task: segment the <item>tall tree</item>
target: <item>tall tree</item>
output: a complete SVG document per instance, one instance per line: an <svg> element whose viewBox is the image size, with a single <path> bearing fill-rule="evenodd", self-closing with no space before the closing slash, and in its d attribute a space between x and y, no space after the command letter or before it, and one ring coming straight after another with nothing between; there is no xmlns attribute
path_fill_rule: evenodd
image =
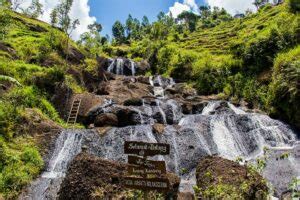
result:
<svg viewBox="0 0 300 200"><path fill-rule="evenodd" d="M207 19L211 14L211 7L209 6L201 6L199 7L201 19Z"/></svg>
<svg viewBox="0 0 300 200"><path fill-rule="evenodd" d="M127 38L130 39L131 37L132 32L134 28L134 21L133 17L129 14L129 15L126 21L125 27Z"/></svg>
<svg viewBox="0 0 300 200"><path fill-rule="evenodd" d="M76 28L79 24L79 20L77 19L76 19L72 21L69 15L73 4L73 0L61 0L61 3L55 8L57 11L58 26L62 29L69 37L71 34Z"/></svg>
<svg viewBox="0 0 300 200"><path fill-rule="evenodd" d="M10 1L11 3L11 8L15 11L17 11L24 2L24 0L12 0Z"/></svg>
<svg viewBox="0 0 300 200"><path fill-rule="evenodd" d="M263 6L268 3L269 3L269 0L254 0L253 5L255 5L257 9L258 11L259 9L259 8Z"/></svg>
<svg viewBox="0 0 300 200"><path fill-rule="evenodd" d="M113 26L112 28L112 32L115 39L117 43L122 44L120 43L124 43L125 37L125 31L124 27L120 21L116 21Z"/></svg>
<svg viewBox="0 0 300 200"><path fill-rule="evenodd" d="M58 22L58 12L56 8L52 10L50 14L50 22L53 27L56 27Z"/></svg>
<svg viewBox="0 0 300 200"><path fill-rule="evenodd" d="M68 65L68 59L70 47L69 46L70 41L70 37L72 33L80 23L78 19L72 20L69 15L73 4L73 0L61 0L61 3L56 6L58 7L54 8L57 11L52 11L51 20L52 22L56 22L57 20L58 27L62 29L66 34L67 35L66 50L66 65Z"/></svg>
<svg viewBox="0 0 300 200"><path fill-rule="evenodd" d="M102 25L96 22L95 22L92 24L88 25L89 32L84 32L86 33L81 34L80 39L78 42L79 44L84 46L88 50L90 51L92 55L96 56L101 50L101 45L107 40L103 38L102 38L100 34L100 33L102 30Z"/></svg>
<svg viewBox="0 0 300 200"><path fill-rule="evenodd" d="M143 16L141 26L142 32L145 34L149 34L151 31L151 26L149 20L147 16Z"/></svg>
<svg viewBox="0 0 300 200"><path fill-rule="evenodd" d="M185 11L183 12L182 13L178 15L177 19L179 19L179 20L184 22L186 25L189 31L191 32L195 31L196 27L196 24L199 17L195 14L192 12Z"/></svg>
<svg viewBox="0 0 300 200"><path fill-rule="evenodd" d="M43 9L42 11L43 6L40 2L39 0L32 0L31 4L27 9L23 10L23 13L28 16L32 18L38 18L42 13L43 15Z"/></svg>

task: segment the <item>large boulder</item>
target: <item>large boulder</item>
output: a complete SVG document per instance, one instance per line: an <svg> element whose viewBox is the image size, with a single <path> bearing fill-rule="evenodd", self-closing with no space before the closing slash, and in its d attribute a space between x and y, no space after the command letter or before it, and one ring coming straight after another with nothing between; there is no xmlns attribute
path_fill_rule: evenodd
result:
<svg viewBox="0 0 300 200"><path fill-rule="evenodd" d="M167 88L166 91L167 94L173 94L171 95L177 94L181 95L183 97L193 96L197 95L197 91L193 88L188 86L187 84L183 83L179 83L175 84L172 88Z"/></svg>
<svg viewBox="0 0 300 200"><path fill-rule="evenodd" d="M209 199L248 199L266 199L268 194L268 188L263 178L257 173L249 169L245 166L241 166L239 163L232 161L216 156L208 156L200 161L197 167L196 172L197 186L199 191L198 198ZM218 192L222 189L222 193Z"/></svg>
<svg viewBox="0 0 300 200"><path fill-rule="evenodd" d="M140 124L140 119L137 117L139 116L137 112L134 110L124 107L115 107L112 112L117 116L118 120L118 126L121 127L130 126Z"/></svg>
<svg viewBox="0 0 300 200"><path fill-rule="evenodd" d="M129 195L132 190L127 189L121 184L123 176L126 176L127 170L127 164L120 163L106 160L86 153L82 153L75 157L75 158L70 165L65 179L63 180L59 194L59 199L62 200L73 199L71 200L88 199L127 199ZM176 198L180 181L180 180L176 175L168 173L166 177L170 182L170 188L168 194L167 194L169 198Z"/></svg>
<svg viewBox="0 0 300 200"><path fill-rule="evenodd" d="M200 102L196 102L184 101L182 104L182 112L185 114L201 114L204 108L205 107L209 104L208 103L207 101Z"/></svg>
<svg viewBox="0 0 300 200"><path fill-rule="evenodd" d="M118 126L119 122L118 123L118 118L115 114L111 113L103 113L96 117L94 124L95 127L113 126Z"/></svg>
<svg viewBox="0 0 300 200"><path fill-rule="evenodd" d="M143 104L143 100L139 98L130 98L132 99L128 99L124 101L124 106L142 106Z"/></svg>

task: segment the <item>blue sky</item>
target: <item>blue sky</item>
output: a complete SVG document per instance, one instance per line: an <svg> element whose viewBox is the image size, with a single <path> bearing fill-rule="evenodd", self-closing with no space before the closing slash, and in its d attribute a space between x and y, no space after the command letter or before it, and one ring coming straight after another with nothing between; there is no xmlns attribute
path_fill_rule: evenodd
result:
<svg viewBox="0 0 300 200"><path fill-rule="evenodd" d="M108 0L89 0L89 4L91 9L89 14L97 18L97 22L102 24L103 28L102 35L108 34L111 35L111 28L113 24L116 20L120 20L123 24L130 13L134 17L141 20L144 15L148 17L150 21L155 21L157 14L161 11L165 12L165 13L169 12L169 8L173 6L176 1L174 0ZM199 6L200 3L203 4L203 0L196 0L196 2ZM183 0L181 0L180 3L183 3Z"/></svg>
<svg viewBox="0 0 300 200"><path fill-rule="evenodd" d="M96 22L101 23L104 29L103 30L102 35L108 34L111 35L111 27L116 20L119 20L124 23L128 16L128 14L132 14L133 17L140 19L145 15L149 18L150 21L155 21L157 14L161 11L167 13L171 11L174 17L187 9L196 13L198 10L198 5L205 4L212 6L224 7L227 11L233 15L237 13L244 12L248 9L256 10L252 3L255 0L74 0L70 14L71 20L79 19L80 24L72 34L72 39L78 40L81 34L88 31L88 25ZM38 18L46 22L50 22L50 14L55 7L60 3L60 0L39 0L43 5L43 14ZM19 8L26 9L30 5L32 0L22 0L22 4Z"/></svg>

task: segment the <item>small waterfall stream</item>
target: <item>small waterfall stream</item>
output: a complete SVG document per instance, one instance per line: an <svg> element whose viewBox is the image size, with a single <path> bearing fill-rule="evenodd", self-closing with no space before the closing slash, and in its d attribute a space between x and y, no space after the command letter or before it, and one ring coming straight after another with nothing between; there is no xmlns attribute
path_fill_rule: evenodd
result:
<svg viewBox="0 0 300 200"><path fill-rule="evenodd" d="M108 66L107 71L111 73L115 73L117 75L125 75L125 70L126 70L130 71L130 75L135 76L136 74L136 63L134 61L126 59L121 58L117 58L115 59L111 59L111 64ZM126 65L127 67L127 68L125 67ZM128 64L125 63L127 62Z"/></svg>
<svg viewBox="0 0 300 200"><path fill-rule="evenodd" d="M132 106L128 108L136 112L138 117L138 124L134 126L114 127L105 134L101 135L92 130L81 130L65 131L58 137L53 155L46 172L28 188L28 197L22 199L48 199L48 197L56 197L61 181L66 173L68 164L81 150L81 145L86 145L88 153L110 160L122 162L127 162L127 156L123 151L124 141L136 141L166 143L171 145L171 153L167 156L157 156L152 159L166 161L168 170L177 174L181 179L180 190L193 192L193 187L196 182L195 171L200 159L208 155L217 155L232 160L241 157L248 160L253 160L262 155L265 147L269 148L278 155L276 148L289 150L286 151L295 152L300 145L297 141L296 134L288 125L264 115L256 113L249 113L225 101L209 101L200 114L183 115L180 103L173 99L169 99L165 92L167 88L172 88L175 84L173 79L155 76L149 78L149 83L153 88L153 102L147 102L144 98L142 106ZM293 176L300 176L299 157L292 155L288 161L288 166L274 159L270 160L263 174L278 190L279 194L287 188L281 184L289 182ZM107 70L118 74L123 74L123 61L115 58ZM281 177L280 172L273 167L278 165L287 166L289 174ZM153 123L159 123L165 126L162 134L156 134L153 128ZM101 105L103 112L109 112L114 105L110 99L105 104ZM132 63L132 75L135 75L135 67Z"/></svg>
<svg viewBox="0 0 300 200"><path fill-rule="evenodd" d="M41 177L31 184L26 193L26 195L21 196L20 199L33 200L41 200L56 199L60 188L60 185L67 171L68 164L72 161L75 156L81 152L82 136L81 131L64 130L58 137L56 141L55 148L52 157L51 157L47 168L45 172L41 176Z"/></svg>

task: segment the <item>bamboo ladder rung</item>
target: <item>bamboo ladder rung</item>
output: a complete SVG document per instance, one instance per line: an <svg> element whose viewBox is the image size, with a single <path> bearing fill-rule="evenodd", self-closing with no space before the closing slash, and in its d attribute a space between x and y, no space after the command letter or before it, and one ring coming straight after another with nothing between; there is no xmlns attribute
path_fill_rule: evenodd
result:
<svg viewBox="0 0 300 200"><path fill-rule="evenodd" d="M78 115L80 106L81 104L81 99L75 99L72 104L69 114L67 122L69 124L73 124L74 126L77 120Z"/></svg>

